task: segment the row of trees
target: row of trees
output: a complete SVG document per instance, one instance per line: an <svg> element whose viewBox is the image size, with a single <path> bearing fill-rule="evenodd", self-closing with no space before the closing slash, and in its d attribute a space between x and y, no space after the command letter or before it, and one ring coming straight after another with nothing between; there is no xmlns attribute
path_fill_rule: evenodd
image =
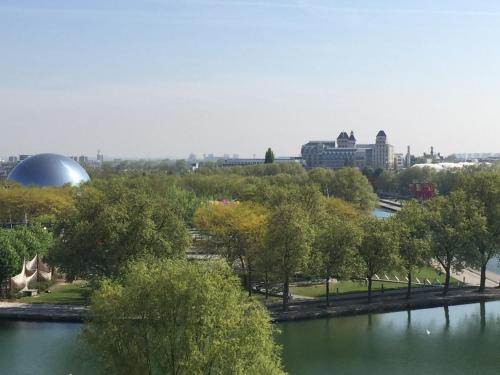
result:
<svg viewBox="0 0 500 375"><path fill-rule="evenodd" d="M75 192L73 188L69 187L59 188L41 188L35 187L29 188L25 188L8 181L5 185L0 186L0 223L4 226L12 226L23 223L34 221L42 223L55 221L58 216L72 206Z"/></svg>
<svg viewBox="0 0 500 375"><path fill-rule="evenodd" d="M249 284L253 274L266 280L276 278L279 273L288 280L298 271L313 275L329 273L336 275L361 274L358 263L343 261L354 257L334 255L328 263L334 272L320 271L321 250L338 241L343 252L350 254L354 248L367 252L372 243L383 242L381 238L369 237L384 232L375 226L381 225L364 215L376 199L366 179L354 168L335 171L318 169L307 172L280 173L270 176L243 176L225 172L218 174L175 177L155 173L126 175L96 180L77 189L24 189L25 202L21 205L23 190L12 186L0 190L3 198L0 213L16 212L19 217L26 210L35 221L50 214L55 222L56 246L50 251L48 260L63 271L70 279L83 278L117 277L126 261L148 255L171 258L182 258L191 244L190 227L196 227L206 234L207 249L220 254L232 262L238 260ZM391 243L397 238L408 257L422 258L420 252L428 255L431 245L440 249L451 248L440 255L434 248L432 257L446 269L461 268L465 263L481 269L484 289L486 264L497 254L500 210L500 175L495 169L459 172L454 195L438 198L426 205L424 213L410 205L393 221L399 235L388 235ZM213 197L244 198L238 208L201 206L201 202ZM296 264L277 266L272 251L288 253L285 260L296 258ZM48 197L61 204L48 205L44 203ZM305 244L297 249L289 246L301 241ZM263 171L274 164L250 169ZM343 239L338 233L350 233ZM264 259L256 255L265 251ZM430 245L429 240L423 233L430 233ZM307 255L295 257L295 253ZM457 243L452 245L451 236Z"/></svg>
<svg viewBox="0 0 500 375"><path fill-rule="evenodd" d="M249 203L222 205L207 205L196 211L194 223L203 234L198 244L203 251L219 254L233 264L237 262L245 276L245 282L251 294L252 273L262 275L267 289L269 278L281 281L283 290L283 307L287 308L290 282L298 273L321 276L325 280L327 301L329 303L329 279L362 278L368 280L368 298L371 299L372 280L375 275L397 269L404 270L408 278L408 299L411 295L413 274L417 268L438 262L446 274L444 293L448 291L452 272L468 266L481 269L481 291L485 288L486 264L499 253L499 240L497 232L498 204L487 203L479 199L485 195L500 203L500 197L490 196L498 189L494 182L488 184L489 190L482 184L473 183L474 179L483 178L489 180L491 176L478 174L470 181L474 187L481 186L481 191L475 191L468 186L445 197L439 197L423 205L412 202L406 204L400 213L388 220L378 220L337 200L311 195L299 198L285 191L278 191L263 204Z"/></svg>
<svg viewBox="0 0 500 375"><path fill-rule="evenodd" d="M456 190L462 185L463 179L472 174L483 172L487 172L495 174L500 173L499 169L500 165L480 165L478 166L469 166L462 169L456 169L438 170L428 167L416 167L397 172L380 169L375 170L369 167L365 168L362 172L372 183L378 192L405 196L409 196L411 193L409 189L411 183L420 183L427 182L433 184L440 195L447 195Z"/></svg>

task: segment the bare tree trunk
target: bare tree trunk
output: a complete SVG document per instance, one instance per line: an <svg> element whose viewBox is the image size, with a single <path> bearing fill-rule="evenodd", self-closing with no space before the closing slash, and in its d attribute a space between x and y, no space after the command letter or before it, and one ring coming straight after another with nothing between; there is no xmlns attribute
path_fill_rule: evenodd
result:
<svg viewBox="0 0 500 375"><path fill-rule="evenodd" d="M252 295L252 277L250 264L248 264L247 281L249 297L253 296Z"/></svg>
<svg viewBox="0 0 500 375"><path fill-rule="evenodd" d="M480 283L479 292L483 292L485 290L486 278L486 264L484 264L481 266L481 270Z"/></svg>
<svg viewBox="0 0 500 375"><path fill-rule="evenodd" d="M446 270L446 275L444 289L443 294L447 294L448 290L449 290L450 278L450 270L451 266L447 266L445 272Z"/></svg>
<svg viewBox="0 0 500 375"><path fill-rule="evenodd" d="M326 287L326 305L328 308L329 304L330 289L329 284L329 277L327 276L325 285Z"/></svg>
<svg viewBox="0 0 500 375"><path fill-rule="evenodd" d="M269 286L268 277L268 273L266 270L265 275L265 298L267 301L269 294Z"/></svg>
<svg viewBox="0 0 500 375"><path fill-rule="evenodd" d="M288 304L289 300L288 301L289 289L289 279L288 274L285 278L283 286L283 309L285 312L288 308Z"/></svg>
<svg viewBox="0 0 500 375"><path fill-rule="evenodd" d="M371 303L372 299L372 276L368 277L368 303Z"/></svg>
<svg viewBox="0 0 500 375"><path fill-rule="evenodd" d="M486 308L485 303L483 300L480 304L480 319L481 333L484 333L486 326Z"/></svg>
<svg viewBox="0 0 500 375"><path fill-rule="evenodd" d="M408 273L408 280L407 293L406 298L409 299L411 298L411 294L412 280L412 276L411 269Z"/></svg>

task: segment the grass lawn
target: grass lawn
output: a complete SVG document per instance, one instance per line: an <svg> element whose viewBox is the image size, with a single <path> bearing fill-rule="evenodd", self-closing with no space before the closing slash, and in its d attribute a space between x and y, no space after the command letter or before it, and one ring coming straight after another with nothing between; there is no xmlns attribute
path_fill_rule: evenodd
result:
<svg viewBox="0 0 500 375"><path fill-rule="evenodd" d="M282 298L273 296L268 296L268 298L266 301L265 296L265 295L258 293L253 293L251 297L263 303L264 304L269 304L279 302L283 301L282 300Z"/></svg>
<svg viewBox="0 0 500 375"><path fill-rule="evenodd" d="M89 287L87 287L85 283L79 282L75 282L73 283L64 283L56 284L50 288L51 293L41 293L40 295L33 297L24 297L19 299L20 302L31 303L40 303L61 304L84 305L88 304L91 291Z"/></svg>
<svg viewBox="0 0 500 375"><path fill-rule="evenodd" d="M346 281L340 281L334 284L330 284L330 291L331 295L336 294L338 289L339 294L344 294L356 292L367 292L367 287L363 281L354 281L348 280ZM325 286L324 285L318 285L302 287L291 287L291 292L293 295L317 298L325 297ZM416 272L413 276L413 281L417 277L422 283L425 279L429 279L434 285L437 279L442 285L445 279L445 275L440 273L431 267L423 267ZM408 287L406 284L400 284L374 281L372 287L374 291L380 291L383 283L384 286L384 290L399 289ZM393 279L396 274L400 280L406 280L402 273L394 273L387 274ZM450 284L456 284L458 280L452 279ZM419 285L414 285L414 287L419 287ZM383 277L383 274L378 276Z"/></svg>

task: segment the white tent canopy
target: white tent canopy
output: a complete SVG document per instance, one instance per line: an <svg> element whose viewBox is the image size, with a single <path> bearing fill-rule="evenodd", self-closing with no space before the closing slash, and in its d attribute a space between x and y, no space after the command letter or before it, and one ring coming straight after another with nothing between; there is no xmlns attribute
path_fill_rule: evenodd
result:
<svg viewBox="0 0 500 375"><path fill-rule="evenodd" d="M22 271L17 275L11 278L11 289L22 292L28 290L31 282L36 281L50 281L52 278L52 272L50 272L48 266L41 261L37 254L32 260L28 261L23 261Z"/></svg>

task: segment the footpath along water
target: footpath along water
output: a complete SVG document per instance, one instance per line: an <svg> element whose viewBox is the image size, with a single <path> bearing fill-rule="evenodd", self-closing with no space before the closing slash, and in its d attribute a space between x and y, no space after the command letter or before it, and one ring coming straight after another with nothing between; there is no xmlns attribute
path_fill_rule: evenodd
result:
<svg viewBox="0 0 500 375"><path fill-rule="evenodd" d="M283 346L283 353L286 369L290 375L368 374L373 375L404 374L448 375L467 374L495 375L499 373L500 361L498 346L500 335L500 302L492 302L484 304L476 304L414 311L284 323L277 326L283 332L276 338ZM88 375L97 373L94 362L85 356L84 344L78 339L83 325L68 323L47 323L7 322L0 322L0 352L1 374L17 375L34 374L40 375L67 374Z"/></svg>

